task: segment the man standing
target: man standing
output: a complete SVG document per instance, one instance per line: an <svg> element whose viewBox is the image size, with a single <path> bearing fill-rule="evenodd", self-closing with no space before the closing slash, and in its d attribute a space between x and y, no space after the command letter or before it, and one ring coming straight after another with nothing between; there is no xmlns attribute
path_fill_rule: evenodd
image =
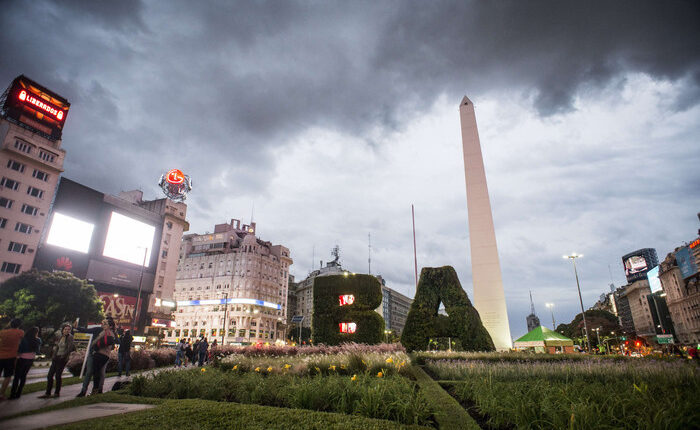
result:
<svg viewBox="0 0 700 430"><path fill-rule="evenodd" d="M104 319L101 326L87 328L77 327L78 321L77 319L74 325L74 330L81 333L87 333L92 334L91 342L87 347L85 354L87 354L85 371L83 378L82 388L80 392L76 397L84 397L87 393L88 386L93 376L93 346L96 340L103 331L103 330L108 329L110 325L108 319Z"/></svg>
<svg viewBox="0 0 700 430"><path fill-rule="evenodd" d="M208 343L206 338L202 337L201 341L200 339L198 350L199 350L199 367L203 366L204 361L207 356L208 347Z"/></svg>
<svg viewBox="0 0 700 430"><path fill-rule="evenodd" d="M0 393L0 400L6 400L5 394L7 388L14 373L19 344L24 335L24 331L19 328L22 322L20 319L13 319L10 323L9 328L0 331L0 372L4 377Z"/></svg>
<svg viewBox="0 0 700 430"><path fill-rule="evenodd" d="M130 350L133 338L129 329L126 329L121 337L119 341L118 360L118 376L121 377L125 364L126 377L130 377Z"/></svg>

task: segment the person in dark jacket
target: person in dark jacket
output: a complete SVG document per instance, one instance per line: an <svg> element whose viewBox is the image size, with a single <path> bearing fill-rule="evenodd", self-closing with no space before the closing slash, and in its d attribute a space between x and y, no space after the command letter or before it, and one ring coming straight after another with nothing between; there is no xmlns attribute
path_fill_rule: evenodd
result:
<svg viewBox="0 0 700 430"><path fill-rule="evenodd" d="M117 342L116 335L114 331L114 323L103 326L103 332L101 332L98 338L93 344L93 375L94 377L92 394L97 394L102 393L102 385L103 385L106 366L109 360L110 353L114 348L114 346Z"/></svg>
<svg viewBox="0 0 700 430"><path fill-rule="evenodd" d="M209 346L206 338L202 338L199 342L198 350L199 354L199 367L203 366L205 358L207 357L208 346Z"/></svg>
<svg viewBox="0 0 700 430"><path fill-rule="evenodd" d="M87 390L91 380L93 379L93 375L94 365L93 360L94 358L93 351L95 343L104 331L107 330L114 325L112 318L107 316L102 322L101 326L86 328L77 327L77 319L73 329L78 332L92 334L92 341L88 346L86 352L87 357L85 369L81 391L76 397L83 397L87 394Z"/></svg>
<svg viewBox="0 0 700 430"><path fill-rule="evenodd" d="M45 394L38 398L47 398L51 397L51 393L55 376L56 384L56 388L54 397L59 397L62 384L62 374L71 353L76 349L73 337L71 333L73 327L69 324L63 324L58 342L54 348L51 365L47 377L47 386Z"/></svg>
<svg viewBox="0 0 700 430"><path fill-rule="evenodd" d="M190 364L194 365L195 364L195 360L194 353L191 341L191 338L187 343L185 353L189 363ZM188 364L187 362L186 365Z"/></svg>
<svg viewBox="0 0 700 430"><path fill-rule="evenodd" d="M38 353L42 343L39 337L39 331L38 327L31 327L22 339L19 346L14 378L13 380L10 399L19 399L22 393L26 380L26 376L31 368L37 353Z"/></svg>
<svg viewBox="0 0 700 430"><path fill-rule="evenodd" d="M118 362L118 376L121 377L123 369L125 368L126 376L129 377L130 375L130 360L131 362L130 350L133 338L129 329L128 329L124 331L124 333L119 339Z"/></svg>

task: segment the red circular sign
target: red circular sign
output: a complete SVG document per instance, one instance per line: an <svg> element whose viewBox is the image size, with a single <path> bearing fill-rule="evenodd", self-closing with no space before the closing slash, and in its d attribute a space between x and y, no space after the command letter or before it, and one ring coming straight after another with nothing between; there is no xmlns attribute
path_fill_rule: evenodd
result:
<svg viewBox="0 0 700 430"><path fill-rule="evenodd" d="M166 179L168 183L175 184L179 184L183 183L185 179L185 175L178 169L171 169L171 170L167 172Z"/></svg>

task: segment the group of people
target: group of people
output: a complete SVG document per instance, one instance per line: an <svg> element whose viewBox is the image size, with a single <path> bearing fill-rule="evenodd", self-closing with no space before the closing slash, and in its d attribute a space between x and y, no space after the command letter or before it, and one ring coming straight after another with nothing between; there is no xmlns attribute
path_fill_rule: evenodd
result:
<svg viewBox="0 0 700 430"><path fill-rule="evenodd" d="M25 384L27 375L32 365L37 354L39 354L42 342L39 336L39 327L30 327L26 332L20 328L23 325L21 319L12 319L8 328L0 331L0 372L3 378L0 394L0 400L7 400L6 393L11 380L12 380L11 393L9 399L19 399Z"/></svg>
<svg viewBox="0 0 700 430"><path fill-rule="evenodd" d="M206 337L202 336L196 340L183 338L182 337L176 347L176 354L175 367L187 366L189 364L202 366L205 362L209 361L210 346ZM215 339L211 345L212 349L217 346L217 340Z"/></svg>
<svg viewBox="0 0 700 430"><path fill-rule="evenodd" d="M92 394L102 393L107 364L112 350L118 347L118 377L124 370L129 377L131 356L130 351L133 340L130 330L118 331L112 318L107 316L100 326L90 328L78 327L77 322L73 325L66 323L62 325L51 353L51 364L48 372L46 391L40 398L59 397L62 384L62 375L71 354L76 348L73 332L93 334L86 351L87 356L81 391L77 397L86 396L91 379L93 383ZM7 400L6 391L12 379L12 385L9 399L18 399L21 395L30 369L42 345L39 327L31 327L25 331L21 329L22 321L14 318L7 328L0 331L0 374L3 378L0 393L0 400ZM55 390L52 395L55 381Z"/></svg>

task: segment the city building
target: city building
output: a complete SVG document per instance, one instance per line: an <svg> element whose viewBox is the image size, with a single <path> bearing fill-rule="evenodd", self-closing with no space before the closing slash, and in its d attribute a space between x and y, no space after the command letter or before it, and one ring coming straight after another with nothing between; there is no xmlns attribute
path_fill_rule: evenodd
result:
<svg viewBox="0 0 700 430"><path fill-rule="evenodd" d="M174 341L182 337L189 338L204 336L211 342L215 339L224 344L241 344L285 342L288 308L289 267L293 264L289 250L281 245L273 245L256 237L256 224L245 225L233 218L230 223L216 225L213 233L187 235L183 238L179 258L175 288L177 308L175 315L175 328L166 332L166 341Z"/></svg>
<svg viewBox="0 0 700 430"><path fill-rule="evenodd" d="M460 104L460 117L464 159L470 245L474 296L474 305L479 313L482 323L489 333L497 350L506 351L511 349L512 341L509 325L492 213L487 184L483 159L473 103L465 95Z"/></svg>
<svg viewBox="0 0 700 430"><path fill-rule="evenodd" d="M700 238L696 238L688 245L677 248L665 258L661 264L658 276L664 293L668 310L672 319L676 337L679 342L684 344L693 343L700 343L700 276L697 271L700 266Z"/></svg>
<svg viewBox="0 0 700 430"><path fill-rule="evenodd" d="M406 323L407 315L414 300L386 286L386 281L380 276L376 276L380 281L382 288L382 302L377 310L383 317L385 321L385 329L396 336L400 336Z"/></svg>
<svg viewBox="0 0 700 430"><path fill-rule="evenodd" d="M190 227L185 219L187 206L167 199L142 201L142 191L129 191L116 196L103 193L63 177L59 182L45 232L43 232L33 267L42 270L55 270L68 271L94 285L103 303L106 314L112 316L117 324L124 327L134 324L138 332L146 331L150 327L157 329L172 324L173 292L177 261L171 254L178 255L182 233Z"/></svg>
<svg viewBox="0 0 700 430"><path fill-rule="evenodd" d="M44 230L58 181L63 169L65 152L62 148L61 132L66 119L70 104L62 97L21 75L13 81L0 100L0 233L0 282L32 268L38 246Z"/></svg>
<svg viewBox="0 0 700 430"><path fill-rule="evenodd" d="M531 313L526 317L526 321L527 325L528 333L530 332L537 327L541 325L538 317L535 312L534 303L533 301L531 291L530 293L531 309Z"/></svg>

